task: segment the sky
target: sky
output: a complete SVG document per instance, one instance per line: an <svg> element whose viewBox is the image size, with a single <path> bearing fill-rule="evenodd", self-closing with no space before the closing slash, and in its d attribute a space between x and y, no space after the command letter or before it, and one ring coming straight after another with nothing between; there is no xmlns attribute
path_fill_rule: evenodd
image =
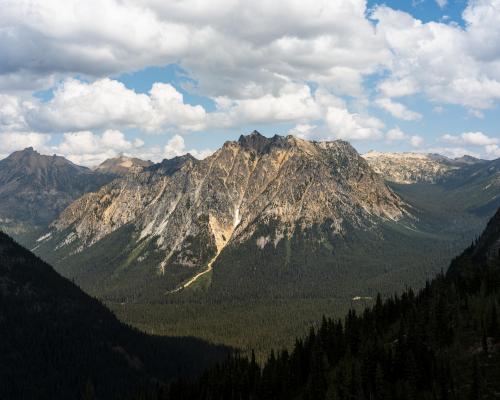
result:
<svg viewBox="0 0 500 400"><path fill-rule="evenodd" d="M189 152L200 159L206 157L226 142L256 129L267 136L292 134L310 140L348 140L361 154L370 150L428 152L457 157L467 154L487 159L500 158L500 0L313 0L247 1L227 0L0 0L0 158L30 145L43 154L61 154L77 164L92 166L121 153L155 161Z"/></svg>

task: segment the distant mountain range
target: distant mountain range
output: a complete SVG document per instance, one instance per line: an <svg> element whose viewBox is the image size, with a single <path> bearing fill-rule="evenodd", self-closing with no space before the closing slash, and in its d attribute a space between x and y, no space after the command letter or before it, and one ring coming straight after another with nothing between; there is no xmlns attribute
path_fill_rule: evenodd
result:
<svg viewBox="0 0 500 400"><path fill-rule="evenodd" d="M487 164L487 161L468 156L451 159L447 157L437 154L411 153L384 153L371 151L362 155L374 170L389 181L407 184L423 182L430 183L436 183L445 179L450 176L459 169L465 166L481 164Z"/></svg>
<svg viewBox="0 0 500 400"><path fill-rule="evenodd" d="M465 158L452 160L438 155L368 153L362 158L346 141L312 142L290 136L267 138L255 132L234 142L228 142L210 157L201 161L187 155L149 166L143 165L75 201L52 222L51 227L33 246L36 252L54 264L61 273L74 279L92 293L112 300L157 301L169 295L202 290L220 297L238 298L280 296L326 296L330 293L344 297L381 290L394 291L402 282L418 284L446 265L454 252L477 234L481 225L500 203L500 187L494 161ZM416 261L422 252L431 258L425 269Z"/></svg>
<svg viewBox="0 0 500 400"><path fill-rule="evenodd" d="M168 295L201 290L227 297L324 296L330 293L345 297L381 290L392 290L403 282L417 284L445 265L456 250L476 235L481 226L500 204L500 160L487 161L468 157L453 159L433 154L370 152L361 157L346 141L313 142L289 136L267 138L255 132L227 144L203 161L188 155L156 163L123 156L108 160L93 170L78 166L61 157L40 155L31 148L16 152L0 162L0 226L53 264L63 274L74 279L91 293L111 299L158 301ZM432 259L424 270L411 263L422 251Z"/></svg>

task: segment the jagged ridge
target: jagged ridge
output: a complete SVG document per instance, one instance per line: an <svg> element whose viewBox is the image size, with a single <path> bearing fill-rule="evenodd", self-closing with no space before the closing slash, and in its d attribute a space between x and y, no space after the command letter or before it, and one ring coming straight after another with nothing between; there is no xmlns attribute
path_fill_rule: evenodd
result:
<svg viewBox="0 0 500 400"><path fill-rule="evenodd" d="M175 266L192 269L192 276L210 265L229 243L238 244L250 239L259 226L272 224L276 230L273 241L275 246L282 238L291 237L297 227L304 229L327 222L329 231L341 233L346 220L352 226L368 228L380 220L399 220L406 212L406 206L384 183L349 143L340 140L331 142L311 142L290 136L267 138L256 132L226 144L206 160L199 161L188 155L160 163L116 180L94 193L87 194L67 208L55 222L51 234L55 237L64 231L65 237L52 244L59 249L72 244L77 252L85 249L124 226L133 224L137 241L150 243L137 258L144 260L153 252L162 254L157 270L163 274L166 268ZM270 239L260 237L259 247L264 246Z"/></svg>

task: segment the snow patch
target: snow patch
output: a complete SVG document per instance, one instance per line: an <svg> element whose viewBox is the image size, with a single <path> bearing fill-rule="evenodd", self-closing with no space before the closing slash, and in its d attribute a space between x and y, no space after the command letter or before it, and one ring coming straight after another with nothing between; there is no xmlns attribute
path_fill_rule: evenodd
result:
<svg viewBox="0 0 500 400"><path fill-rule="evenodd" d="M238 206L235 211L234 219L233 224L233 228L236 228L240 223L241 222L240 209Z"/></svg>
<svg viewBox="0 0 500 400"><path fill-rule="evenodd" d="M71 243L78 238L75 232L72 232L68 234L68 235L55 249L57 250Z"/></svg>
<svg viewBox="0 0 500 400"><path fill-rule="evenodd" d="M264 249L264 248L270 240L270 236L262 236L258 238L257 237L256 244L260 249Z"/></svg>
<svg viewBox="0 0 500 400"><path fill-rule="evenodd" d="M51 237L52 233L48 233L38 238L36 241L39 242L43 241Z"/></svg>

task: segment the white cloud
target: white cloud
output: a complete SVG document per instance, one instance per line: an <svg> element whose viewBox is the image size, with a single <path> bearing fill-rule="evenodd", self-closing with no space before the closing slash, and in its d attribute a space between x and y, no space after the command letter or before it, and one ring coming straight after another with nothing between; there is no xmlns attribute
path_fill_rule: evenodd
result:
<svg viewBox="0 0 500 400"><path fill-rule="evenodd" d="M376 105L390 113L390 114L396 118L408 121L413 121L418 120L422 118L422 114L409 110L403 103L394 102L389 98L380 98L375 101Z"/></svg>
<svg viewBox="0 0 500 400"><path fill-rule="evenodd" d="M305 85L288 82L279 91L276 95L268 94L256 98L232 100L226 97L217 98L217 112L209 115L209 124L212 126L233 126L248 123L285 122L316 119L321 117L321 111L320 107L313 96L309 87Z"/></svg>
<svg viewBox="0 0 500 400"><path fill-rule="evenodd" d="M378 139L382 137L382 130L384 126L383 122L376 118L362 115L354 113L350 113L347 109L338 107L329 107L325 116L326 123L333 137L341 139L352 140L359 140Z"/></svg>
<svg viewBox="0 0 500 400"><path fill-rule="evenodd" d="M405 77L403 78L391 78L383 81L379 83L378 88L385 96L390 97L399 97L411 95L416 93L420 90L415 80L409 77Z"/></svg>
<svg viewBox="0 0 500 400"><path fill-rule="evenodd" d="M149 132L182 132L259 123L290 123L302 127L317 125L326 129L305 130L296 134L358 140L383 139L384 123L366 113L367 101L377 95L375 104L400 120L415 121L423 117L395 99L405 96L422 95L433 102L437 113L447 103L465 106L472 115L482 117L482 110L495 106L500 98L500 41L494 39L500 36L500 0L469 1L463 15L465 26L447 22L423 22L406 13L383 6L368 11L366 0L269 1L217 0L209 4L198 0L86 0L0 0L0 132L69 132L137 129ZM179 64L194 81L185 84L194 92L215 99L217 110L213 112L186 103L180 92L170 85L157 82L145 95L128 89L118 81L104 77L170 63ZM53 82L61 82L50 101L42 102L27 95L36 90L53 86ZM364 82L366 77L377 79L375 93ZM446 0L435 0L441 8L446 6ZM74 76L82 77L85 81L74 80ZM339 96L350 98L347 104Z"/></svg>
<svg viewBox="0 0 500 400"><path fill-rule="evenodd" d="M391 141L389 142L395 141L399 141L407 139L408 137L401 129L397 128L393 128L387 132L385 136L386 140Z"/></svg>
<svg viewBox="0 0 500 400"><path fill-rule="evenodd" d="M127 140L122 132L117 130L107 130L100 134L96 134L90 131L81 131L64 133L61 142L56 146L52 146L56 153L64 156L76 163L81 165L92 166L96 165L108 158L116 157L119 153L124 152L132 154L144 144L141 140Z"/></svg>
<svg viewBox="0 0 500 400"><path fill-rule="evenodd" d="M436 0L436 2L440 8L444 8L447 4L447 0Z"/></svg>
<svg viewBox="0 0 500 400"><path fill-rule="evenodd" d="M469 149L461 147L431 147L427 148L422 148L417 151L423 153L427 153L440 154L448 157L453 158L461 157L465 155L469 155L477 158L481 158L480 154Z"/></svg>
<svg viewBox="0 0 500 400"><path fill-rule="evenodd" d="M487 155L490 156L494 158L499 158L500 156L500 146L496 144L490 144L485 146L485 150Z"/></svg>
<svg viewBox="0 0 500 400"><path fill-rule="evenodd" d="M462 133L461 137L463 138L464 143L478 146L482 146L494 144L499 142L499 140L495 138L491 138L481 132L468 132L466 133Z"/></svg>
<svg viewBox="0 0 500 400"><path fill-rule="evenodd" d="M21 99L16 96L3 94L0 94L0 131L7 131L14 130L18 131L27 129L27 125L25 119L23 115L23 105Z"/></svg>
<svg viewBox="0 0 500 400"><path fill-rule="evenodd" d="M304 139L310 139L313 134L314 129L318 126L314 125L308 124L299 124L294 127L288 131L288 134L291 135Z"/></svg>
<svg viewBox="0 0 500 400"><path fill-rule="evenodd" d="M163 158L171 158L189 153L198 159L202 159L212 154L213 152L212 150L206 149L200 151L192 149L193 150L186 150L185 142L183 137L179 135L174 135L166 144L163 149Z"/></svg>
<svg viewBox="0 0 500 400"><path fill-rule="evenodd" d="M260 0L250 2L241 0L218 0L207 5L197 0L180 1L136 0L88 0L83 2L76 0L3 0L0 24L0 53L4 55L0 64L0 75L45 76L82 74L96 77L141 69L152 65L159 66L178 62L198 80L200 90L211 96L228 96L232 98L255 97L274 92L282 85L275 77L281 74L291 79L314 81L343 93L356 94L362 93L362 76L375 72L389 61L390 54L366 17L366 5L364 0L347 0L337 1L319 0L311 3L295 0L277 3Z"/></svg>
<svg viewBox="0 0 500 400"><path fill-rule="evenodd" d="M410 137L410 145L414 147L421 147L424 142L424 138L418 135L414 135Z"/></svg>
<svg viewBox="0 0 500 400"><path fill-rule="evenodd" d="M0 132L0 154L5 156L15 151L21 150L28 147L32 147L36 150L44 152L50 152L48 148L48 144L51 138L49 135L33 132Z"/></svg>
<svg viewBox="0 0 500 400"><path fill-rule="evenodd" d="M500 151L499 149L500 139L495 137L491 137L487 135L482 132L478 131L479 132L465 132L458 135L454 135L446 134L440 137L441 141L457 145L472 146L476 148L481 147L483 148L483 153L487 159L488 158L500 157Z"/></svg>
<svg viewBox="0 0 500 400"><path fill-rule="evenodd" d="M496 11L500 5L500 0L478 0L469 3L462 15L466 23L466 28L451 23L433 22L423 23L406 13L382 6L375 9L372 17L378 20L377 31L384 38L393 55L389 68L390 74L388 79L379 85L380 90L387 96L405 95L421 92L434 102L457 104L476 110L491 108L500 97L500 44L490 39L500 35L500 14Z"/></svg>
<svg viewBox="0 0 500 400"><path fill-rule="evenodd" d="M204 127L206 111L200 106L193 106L184 103L182 94L169 84L155 83L148 94L137 93L125 87L122 83L115 80L104 78L91 83L82 82L74 79L68 79L61 84L54 93L54 97L48 102L38 102L29 110L25 110L26 118L33 129L44 131L64 131L115 128L139 128L146 131L157 132L173 127L185 130L198 130Z"/></svg>
<svg viewBox="0 0 500 400"><path fill-rule="evenodd" d="M497 138L490 137L481 132L466 132L459 135L454 135L446 134L441 136L441 140L445 142L452 143L469 145L476 146L484 146L496 144L500 142L500 140Z"/></svg>

